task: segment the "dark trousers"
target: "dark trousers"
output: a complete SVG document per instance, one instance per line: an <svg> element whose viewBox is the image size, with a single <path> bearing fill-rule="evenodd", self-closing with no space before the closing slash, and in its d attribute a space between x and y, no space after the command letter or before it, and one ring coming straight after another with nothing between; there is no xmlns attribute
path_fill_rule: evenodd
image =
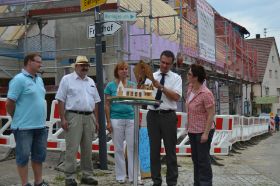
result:
<svg viewBox="0 0 280 186"><path fill-rule="evenodd" d="M177 132L177 117L175 112L165 113L157 113L150 110L147 114L147 125L150 144L150 151L151 173L152 179L155 185L161 185L162 181L161 174L160 149L161 149L161 139L163 139L166 154L167 168L166 181L168 186L175 185L177 184L178 173L177 158L176 154Z"/></svg>
<svg viewBox="0 0 280 186"><path fill-rule="evenodd" d="M191 155L193 163L194 169L194 186L212 186L212 176L213 178L212 171L210 157L209 150L210 152L211 142L213 137L214 131L215 130L210 130L208 138L208 141L204 143L200 143L202 133L188 133L189 137L191 146Z"/></svg>
<svg viewBox="0 0 280 186"><path fill-rule="evenodd" d="M276 131L279 131L279 122L277 122L276 125Z"/></svg>

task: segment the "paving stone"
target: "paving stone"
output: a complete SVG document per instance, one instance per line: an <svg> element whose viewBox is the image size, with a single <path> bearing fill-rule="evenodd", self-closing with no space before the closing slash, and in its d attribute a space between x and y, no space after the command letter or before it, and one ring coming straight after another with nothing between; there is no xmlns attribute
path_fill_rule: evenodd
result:
<svg viewBox="0 0 280 186"><path fill-rule="evenodd" d="M275 148L275 146L263 145L267 143L274 144L274 139L266 138L257 145L253 146L241 151L241 154L237 154L233 156L224 156L223 159L218 161L226 166L212 166L213 170L213 185L216 186L265 186L276 186L280 185L280 181L278 182L270 177L271 172L270 167L276 162L270 159L272 158L279 159L279 153L273 152L275 151L280 152L279 148ZM44 165L44 177L52 186L60 186L64 185L64 176L63 172L57 171L55 169L60 160L60 153L56 152L48 152L48 156L47 161ZM0 186L19 186L19 178L16 170L15 161L14 159L0 162ZM178 163L181 167L178 168L179 171L178 186L189 186L193 185L193 168L191 158L189 157L178 157ZM121 185L115 182L114 165L110 164L108 166L109 170L103 170L95 169L94 174L99 182L99 185L104 186L102 185L116 186ZM144 179L143 181L145 186L153 185L151 179ZM33 176L30 166L29 168L29 174L30 182L33 182ZM165 171L162 172L163 178L163 186L166 186L165 177ZM280 141L280 135L277 133L276 140ZM267 171L262 170L265 165L267 167ZM127 183L120 186L127 186L132 184ZM163 170L166 170L166 166L163 164ZM278 172L280 172L280 166L278 166ZM273 154L267 158L268 154ZM4 153L7 151L3 150L1 151ZM80 186L86 186L85 184Z"/></svg>

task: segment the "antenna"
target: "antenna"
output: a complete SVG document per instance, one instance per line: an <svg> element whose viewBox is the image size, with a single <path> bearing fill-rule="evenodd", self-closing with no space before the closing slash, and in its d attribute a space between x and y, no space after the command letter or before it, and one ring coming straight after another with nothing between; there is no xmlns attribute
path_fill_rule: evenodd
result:
<svg viewBox="0 0 280 186"><path fill-rule="evenodd" d="M264 28L264 38L266 38L267 30L267 28Z"/></svg>

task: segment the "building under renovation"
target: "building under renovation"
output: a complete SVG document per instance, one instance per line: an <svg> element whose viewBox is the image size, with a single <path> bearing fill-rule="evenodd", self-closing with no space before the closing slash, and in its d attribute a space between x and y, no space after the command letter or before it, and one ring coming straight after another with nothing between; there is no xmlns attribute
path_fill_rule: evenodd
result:
<svg viewBox="0 0 280 186"><path fill-rule="evenodd" d="M150 64L155 71L158 66L160 54L165 49L173 51L177 57L174 71L181 75L184 83L183 92L187 84L186 75L190 64L197 63L204 65L208 73L207 85L211 88L216 98L216 113L221 114L252 114L252 84L259 83L257 67L258 53L256 46L246 40L249 34L245 27L231 21L221 15L204 0L175 0L171 1L151 0L107 0L106 4L100 5L100 14L102 19L105 12L135 12L138 17L134 20L115 20L121 27L113 33L102 36L102 59L103 79L104 83L113 79L114 64L121 60L129 61L133 70L133 65L141 59ZM71 65L77 55L86 55L90 60L92 67L89 75L95 79L96 69L95 37L89 35L89 26L95 24L95 19L98 12L93 9L81 11L80 1L74 0L12 0L2 0L0 6L0 95L5 97L9 80L22 69L23 57L28 52L40 52L43 58L42 76L47 90L47 102L52 101L62 76L72 71ZM184 110L184 98L179 104L179 110ZM130 79L135 80L133 72Z"/></svg>

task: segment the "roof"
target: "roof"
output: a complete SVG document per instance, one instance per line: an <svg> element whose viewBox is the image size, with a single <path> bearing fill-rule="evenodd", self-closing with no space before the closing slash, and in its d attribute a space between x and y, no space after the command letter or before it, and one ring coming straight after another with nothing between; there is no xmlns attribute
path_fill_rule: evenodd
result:
<svg viewBox="0 0 280 186"><path fill-rule="evenodd" d="M275 44L276 46L275 38L273 37L269 37L265 38L250 39L244 40L257 50L257 68L260 81L261 80L263 80L263 79L267 65L270 52L273 44ZM277 52L278 51L277 49L277 45L276 47ZM279 57L279 54L278 55Z"/></svg>
<svg viewBox="0 0 280 186"><path fill-rule="evenodd" d="M221 18L232 24L234 27L238 28L239 33L246 35L250 35L250 32L244 27L228 19L221 15L214 9L215 14L216 16Z"/></svg>

